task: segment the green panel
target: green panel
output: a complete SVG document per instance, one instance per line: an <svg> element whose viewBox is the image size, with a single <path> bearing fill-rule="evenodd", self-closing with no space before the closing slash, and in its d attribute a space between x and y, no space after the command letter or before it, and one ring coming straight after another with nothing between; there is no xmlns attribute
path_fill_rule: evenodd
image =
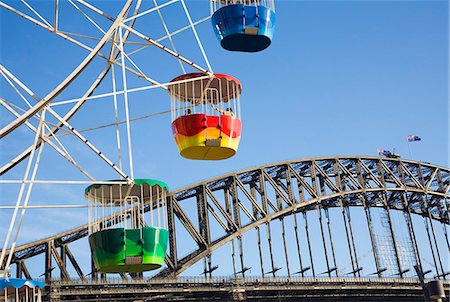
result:
<svg viewBox="0 0 450 302"><path fill-rule="evenodd" d="M161 181L152 179L134 179L134 183L137 185L148 184L148 185L153 186L157 185L161 187L161 188L165 188L168 192L169 190L169 188L167 184Z"/></svg>
<svg viewBox="0 0 450 302"><path fill-rule="evenodd" d="M152 179L135 179L133 180L136 186L137 185L147 184L151 186L155 186L157 185L161 187L161 188L165 188L168 192L169 190L169 188L167 184L161 181ZM113 183L112 183L110 184L94 184L89 186L85 189L85 193L87 193L92 189L97 189L101 187L102 186L107 186L118 185ZM111 180L111 182L114 182L116 180Z"/></svg>
<svg viewBox="0 0 450 302"><path fill-rule="evenodd" d="M125 230L122 228L105 230L92 234L89 239L95 265L98 271L107 273L122 272L141 272L159 268L163 264L166 252L169 232L165 229L150 227L145 227L142 229L129 229Z"/></svg>
<svg viewBox="0 0 450 302"><path fill-rule="evenodd" d="M143 228L144 238L144 250L143 263L152 263L157 264L161 266L163 264L166 253L167 246L169 233L166 229L150 227Z"/></svg>
<svg viewBox="0 0 450 302"><path fill-rule="evenodd" d="M95 233L90 235L89 239L91 250L96 268L100 271L104 271L107 272L110 267L114 267L118 265L124 264L125 255L124 228L118 228L116 229L110 229Z"/></svg>
<svg viewBox="0 0 450 302"><path fill-rule="evenodd" d="M126 257L142 256L143 250L141 238L141 230L139 229L127 229L126 232L126 248L125 253Z"/></svg>

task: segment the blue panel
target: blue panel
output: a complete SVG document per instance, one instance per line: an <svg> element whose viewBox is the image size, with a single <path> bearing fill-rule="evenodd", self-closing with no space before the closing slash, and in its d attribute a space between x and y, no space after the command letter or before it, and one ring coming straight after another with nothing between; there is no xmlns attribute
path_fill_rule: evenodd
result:
<svg viewBox="0 0 450 302"><path fill-rule="evenodd" d="M24 286L29 286L27 287L33 288L38 287L42 289L44 288L44 283L36 281L23 279L19 279L11 278L8 280L1 278L0 279L0 290L2 290L8 287L20 288Z"/></svg>
<svg viewBox="0 0 450 302"><path fill-rule="evenodd" d="M275 12L264 6L249 6L241 4L235 4L223 7L214 13L211 19L215 33L221 43L222 47L228 50L234 51L253 52L260 51L268 47L271 43L275 27Z"/></svg>

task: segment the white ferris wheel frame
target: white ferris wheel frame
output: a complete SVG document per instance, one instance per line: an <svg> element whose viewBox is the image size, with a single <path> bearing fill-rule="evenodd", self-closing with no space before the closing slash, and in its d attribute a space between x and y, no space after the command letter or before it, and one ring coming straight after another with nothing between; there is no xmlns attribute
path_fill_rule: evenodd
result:
<svg viewBox="0 0 450 302"><path fill-rule="evenodd" d="M23 109L0 97L0 105L16 118L0 130L0 139L9 135L22 125L26 125L35 134L33 144L24 150L12 160L0 167L0 176L5 174L28 156L28 160L23 179L16 180L0 180L0 184L20 184L20 189L14 206L2 206L0 209L14 209L0 257L0 267L9 267L17 241L24 215L27 209L57 208L82 208L86 205L48 205L32 206L28 205L32 189L34 184L111 184L111 181L98 181L71 156L56 134L60 130L75 136L120 176L121 180L113 182L119 184L133 185L134 175L132 149L128 94L134 92L157 88L166 89L170 83L161 83L147 76L129 56L148 47L153 46L169 54L178 61L183 73L186 73L183 63L205 74L204 78L212 78L213 74L212 68L195 27L210 18L209 16L194 22L189 13L184 0L170 0L161 4L153 0L154 7L139 13L143 0L126 0L117 17L113 18L94 5L84 0L67 0L86 20L101 32L102 38L93 37L60 30L60 0L54 0L54 9L53 23L47 20L25 0L19 1L27 7L31 13L25 13L0 0L0 8L5 9L70 42L89 52L82 62L63 81L42 99L0 62L0 74L29 108ZM98 99L113 96L119 165L115 164L68 122L88 100ZM43 148L46 143L89 179L78 181L68 180L37 180L36 176ZM108 63L80 98L52 103L87 67L97 57L105 59ZM188 29L192 30L199 49L208 68L204 68L178 53L172 37ZM163 25L166 36L154 40L133 28L135 20L156 11ZM170 33L160 9L175 3L181 3L189 23L189 25ZM118 127L121 122L126 124L129 171L129 175L123 171L121 155L121 140ZM103 30L80 6L113 22L108 30ZM111 70L112 78L112 92L94 95L95 91ZM124 47L131 33L143 40L141 47L127 54ZM148 86L128 89L127 73L133 74L149 82ZM117 95L123 95L125 108L125 121L118 122ZM64 104L74 104L64 116L60 116L52 107ZM122 84L123 90L116 90L115 65L121 69ZM88 39L98 41L95 47L89 47L80 39ZM50 114L59 122L55 125L45 120L46 114ZM107 43L112 43L109 55L100 53ZM20 90L25 92L37 102L32 105ZM8 244L15 229L8 257L5 261ZM165 39L169 40L172 49L160 44ZM40 122L36 128L28 121L33 118ZM127 16L134 2L137 2L131 15ZM16 222L19 210L21 210L18 222Z"/></svg>

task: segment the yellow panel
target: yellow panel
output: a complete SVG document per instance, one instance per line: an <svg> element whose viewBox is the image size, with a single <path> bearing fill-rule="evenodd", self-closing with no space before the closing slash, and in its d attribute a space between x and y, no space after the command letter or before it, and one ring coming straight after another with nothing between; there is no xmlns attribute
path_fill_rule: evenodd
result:
<svg viewBox="0 0 450 302"><path fill-rule="evenodd" d="M181 156L189 159L206 160L219 160L231 157L235 154L238 148L240 137L235 138L231 138L214 128L208 128L208 129L196 135L188 137L178 134L174 137L180 152ZM219 142L209 141L212 144L206 145L206 139L215 140L219 138L222 133L222 136ZM216 145L213 143L220 143L221 143Z"/></svg>
<svg viewBox="0 0 450 302"><path fill-rule="evenodd" d="M236 154L236 150L226 147L215 147L197 146L194 146L183 149L180 153L182 156L189 159L206 160L220 160L230 158Z"/></svg>

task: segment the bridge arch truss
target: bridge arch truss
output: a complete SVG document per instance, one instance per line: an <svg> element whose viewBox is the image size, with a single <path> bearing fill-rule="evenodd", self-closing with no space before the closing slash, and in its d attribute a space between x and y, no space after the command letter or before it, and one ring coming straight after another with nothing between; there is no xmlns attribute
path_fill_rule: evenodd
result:
<svg viewBox="0 0 450 302"><path fill-rule="evenodd" d="M430 273L439 278L446 279L448 274L445 256L450 252L448 229L449 223L450 169L422 162L376 157L322 157L283 162L240 171L195 184L171 193L167 201L167 211L170 236L166 266L154 276L161 277L176 276L186 273L203 262L203 274L210 277L227 267L235 277L244 277L249 274L275 277L277 273L289 276L316 276L339 277L348 275L354 277L374 275L380 277L394 276L402 278L415 275L414 266L423 273ZM81 279L87 278L76 258L69 250L70 243L87 236L87 230L84 226L73 230L17 248L12 261L17 264L17 275L28 274L24 261L42 253L46 254L44 272L47 279L52 278L51 272L56 262L62 279L71 279L66 266L69 261ZM94 279L99 276L93 269L90 274Z"/></svg>

